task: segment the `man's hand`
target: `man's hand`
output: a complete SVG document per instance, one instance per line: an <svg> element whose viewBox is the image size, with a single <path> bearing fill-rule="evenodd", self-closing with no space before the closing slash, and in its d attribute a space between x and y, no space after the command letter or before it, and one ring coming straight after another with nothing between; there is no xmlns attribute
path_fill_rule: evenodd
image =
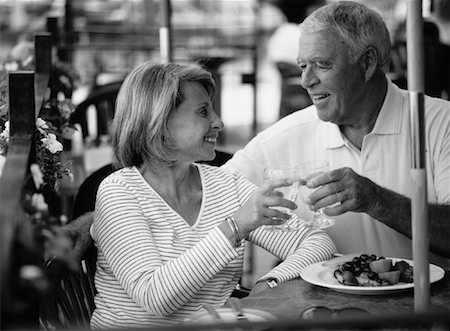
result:
<svg viewBox="0 0 450 331"><path fill-rule="evenodd" d="M358 212L364 212L370 214L376 207L376 200L379 187L368 178L358 175L350 168L346 167L333 170L320 175L310 180L306 185L310 188L319 188L306 199L311 209L315 211L324 207L324 211L327 215L334 216L339 215L349 211Z"/></svg>
<svg viewBox="0 0 450 331"><path fill-rule="evenodd" d="M94 219L94 212L87 212L69 223L61 229L72 239L74 244L72 249L69 253L66 259L69 260L70 264L77 265L80 261L86 251L93 242L89 230L92 223Z"/></svg>

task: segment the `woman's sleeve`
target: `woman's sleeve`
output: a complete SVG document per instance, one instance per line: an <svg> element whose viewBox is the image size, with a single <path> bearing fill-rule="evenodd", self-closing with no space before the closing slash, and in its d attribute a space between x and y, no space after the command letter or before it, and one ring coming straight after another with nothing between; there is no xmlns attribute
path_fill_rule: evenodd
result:
<svg viewBox="0 0 450 331"><path fill-rule="evenodd" d="M263 227L261 227L250 233L249 240L272 253L283 262L278 265L260 279L276 278L279 282L283 282L300 277L300 273L309 265L317 262L326 260L331 258L336 251L335 245L326 233L320 230L311 230L302 226L299 230L288 232L275 232L269 231Z"/></svg>
<svg viewBox="0 0 450 331"><path fill-rule="evenodd" d="M102 183L97 196L96 209L96 215L92 231L94 238L100 247L114 275L121 285L134 301L144 309L158 316L166 316L176 311L197 294L201 288L231 261L239 255L224 234L216 227L206 236L193 247L189 249L183 254L175 257L167 263L163 263L154 239L150 226L151 220L145 219L140 202L134 195L132 190L119 182L114 182L110 180Z"/></svg>

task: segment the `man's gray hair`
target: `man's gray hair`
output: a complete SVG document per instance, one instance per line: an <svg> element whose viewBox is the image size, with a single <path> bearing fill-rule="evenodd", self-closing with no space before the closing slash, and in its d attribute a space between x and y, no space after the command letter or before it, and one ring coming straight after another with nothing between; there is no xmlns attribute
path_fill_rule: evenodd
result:
<svg viewBox="0 0 450 331"><path fill-rule="evenodd" d="M349 55L355 62L369 47L373 47L376 51L380 68L386 69L390 60L391 43L388 29L380 14L360 3L349 1L336 1L317 9L304 20L300 25L301 32L306 31L312 32L330 29L336 31L348 48Z"/></svg>

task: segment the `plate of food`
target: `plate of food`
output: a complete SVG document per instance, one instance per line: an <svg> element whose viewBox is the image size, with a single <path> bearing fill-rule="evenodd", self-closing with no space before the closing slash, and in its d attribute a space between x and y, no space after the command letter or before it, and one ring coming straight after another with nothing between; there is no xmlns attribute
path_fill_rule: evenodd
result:
<svg viewBox="0 0 450 331"><path fill-rule="evenodd" d="M307 267L301 274L302 279L312 284L328 288L335 291L349 294L368 295L381 295L408 290L414 288L414 264L412 260L390 257L378 257L373 254L350 254L339 258L328 261L316 263ZM445 271L437 265L429 264L430 278L430 283L436 282L444 277Z"/></svg>
<svg viewBox="0 0 450 331"><path fill-rule="evenodd" d="M241 314L230 308L220 308L215 310L219 317L213 317L208 311L203 310L195 314L186 321L187 322L197 324L204 324L217 323L219 318L221 322L226 323L232 323L242 321L255 322L259 322L272 321L278 319L273 315L264 311L253 309L243 308Z"/></svg>

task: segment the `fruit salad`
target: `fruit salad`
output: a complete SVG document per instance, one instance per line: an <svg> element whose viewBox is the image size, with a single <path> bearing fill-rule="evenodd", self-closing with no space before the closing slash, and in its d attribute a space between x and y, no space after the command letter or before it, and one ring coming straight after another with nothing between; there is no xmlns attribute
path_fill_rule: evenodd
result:
<svg viewBox="0 0 450 331"><path fill-rule="evenodd" d="M392 259L382 257L378 257L374 254L362 254L358 257L354 257L352 261L346 262L337 266L334 272L334 276L341 284L351 286L384 286L393 285L402 282L409 283L413 282L413 267L407 262L403 260L394 263Z"/></svg>

